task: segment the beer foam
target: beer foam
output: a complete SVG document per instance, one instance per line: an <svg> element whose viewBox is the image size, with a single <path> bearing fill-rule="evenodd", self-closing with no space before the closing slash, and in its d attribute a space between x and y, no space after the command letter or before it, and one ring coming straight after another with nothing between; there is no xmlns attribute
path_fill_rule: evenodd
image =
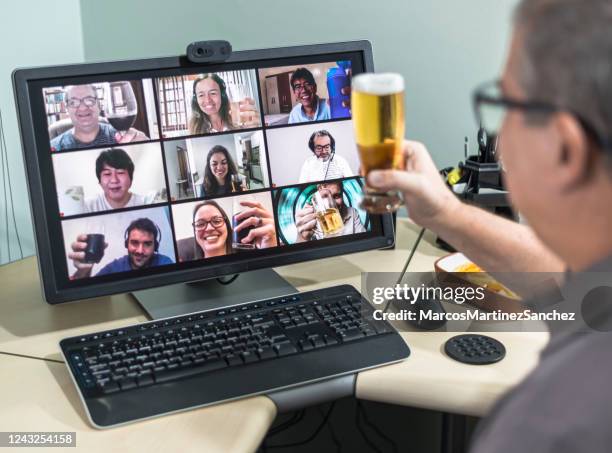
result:
<svg viewBox="0 0 612 453"><path fill-rule="evenodd" d="M404 91L404 80L401 74L395 73L367 73L354 76L352 80L352 90L355 91L380 96L390 95Z"/></svg>

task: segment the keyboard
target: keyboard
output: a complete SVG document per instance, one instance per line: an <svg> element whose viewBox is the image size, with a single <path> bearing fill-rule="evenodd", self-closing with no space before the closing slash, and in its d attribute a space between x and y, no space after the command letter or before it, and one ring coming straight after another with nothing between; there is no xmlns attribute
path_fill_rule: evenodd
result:
<svg viewBox="0 0 612 453"><path fill-rule="evenodd" d="M373 307L351 285L334 287L148 322L132 326L63 339L60 347L93 427L105 428L147 418L253 395L269 393L302 384L312 383L403 360L409 356L409 347L388 322L373 319Z"/></svg>

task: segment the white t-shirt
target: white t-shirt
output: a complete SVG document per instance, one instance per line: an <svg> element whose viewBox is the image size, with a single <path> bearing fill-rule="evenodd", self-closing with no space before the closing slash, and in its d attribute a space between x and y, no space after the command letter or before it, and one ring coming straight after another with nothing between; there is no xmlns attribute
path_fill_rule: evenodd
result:
<svg viewBox="0 0 612 453"><path fill-rule="evenodd" d="M90 213L111 210L115 209L108 202L105 197L103 193L94 198L85 201L85 212ZM132 193L130 198L128 202L124 207L131 207L140 206L146 204L145 197L134 193Z"/></svg>
<svg viewBox="0 0 612 453"><path fill-rule="evenodd" d="M324 161L313 155L306 160L302 166L298 183L328 180L354 176L356 175L351 169L346 160L341 156L335 154L332 160Z"/></svg>

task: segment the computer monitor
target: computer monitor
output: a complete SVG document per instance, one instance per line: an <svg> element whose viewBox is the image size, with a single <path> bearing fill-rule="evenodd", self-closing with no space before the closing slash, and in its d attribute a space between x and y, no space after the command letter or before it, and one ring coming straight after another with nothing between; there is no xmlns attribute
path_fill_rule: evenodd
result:
<svg viewBox="0 0 612 453"><path fill-rule="evenodd" d="M224 63L193 64L183 56L152 59L60 66L15 70L13 77L44 298L51 304L132 291L154 318L209 307L211 296L223 296L217 307L243 298L272 297L292 288L261 270L293 263L392 246L394 238L391 216L368 215L360 206L363 187L346 89L352 75L373 70L371 45L364 41L234 52ZM238 281L226 287L220 284L183 285L242 272Z"/></svg>

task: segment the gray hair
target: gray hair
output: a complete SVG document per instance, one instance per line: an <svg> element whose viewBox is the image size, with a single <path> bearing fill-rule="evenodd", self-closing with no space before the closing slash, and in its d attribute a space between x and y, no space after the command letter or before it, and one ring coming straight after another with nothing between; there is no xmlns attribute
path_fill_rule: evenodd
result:
<svg viewBox="0 0 612 453"><path fill-rule="evenodd" d="M604 139L612 140L612 0L522 0L516 9L515 24L523 40L523 47L519 57L521 73L516 76L530 99L548 103L574 113L589 124Z"/></svg>

